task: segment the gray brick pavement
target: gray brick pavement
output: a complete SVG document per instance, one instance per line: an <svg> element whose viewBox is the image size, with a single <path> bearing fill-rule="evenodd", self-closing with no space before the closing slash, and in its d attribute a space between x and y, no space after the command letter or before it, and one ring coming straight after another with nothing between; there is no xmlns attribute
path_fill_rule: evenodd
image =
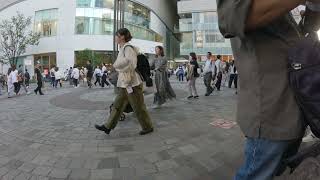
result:
<svg viewBox="0 0 320 180"><path fill-rule="evenodd" d="M221 92L216 92L210 97L201 96L198 100L187 100L186 83L180 83L173 80L172 84L177 94L177 100L169 102L159 109L149 109L156 130L152 135L142 136L137 135L140 128L134 114L127 114L126 121L120 122L118 127L108 136L94 129L94 123L102 124L110 112L105 109L112 103L114 96L112 90L97 88L90 90L83 87L78 89L68 88L54 90L47 88L45 96L26 95L9 99L0 96L0 179L8 179L51 180L55 179L78 180L100 179L107 180L210 180L230 179L241 161L242 157L242 146L243 138L238 127L228 130L215 128L208 124L218 118L230 120L235 120L235 108L236 96L233 90L225 89ZM148 107L151 107L153 99L152 89L146 89L145 99ZM198 79L199 93L204 94L203 84Z"/></svg>

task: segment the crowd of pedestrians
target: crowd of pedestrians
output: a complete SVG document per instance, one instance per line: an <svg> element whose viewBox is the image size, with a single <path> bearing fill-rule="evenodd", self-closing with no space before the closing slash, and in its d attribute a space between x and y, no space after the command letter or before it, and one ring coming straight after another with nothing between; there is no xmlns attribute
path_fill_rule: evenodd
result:
<svg viewBox="0 0 320 180"><path fill-rule="evenodd" d="M35 65L33 80L28 70L23 68L23 65L19 65L19 67L17 70L16 65L13 65L8 69L7 74L0 74L0 96L7 92L9 98L20 95L22 90L28 95L33 91L30 92L30 81L34 80L37 86L33 93L43 95L45 94L41 91L47 79L49 82L49 87L55 89L59 87L62 88L64 83L69 82L69 84L75 88L79 88L82 82L83 86L86 82L89 88L92 88L92 78L95 77L95 86L99 85L102 88L107 87L111 88L111 84L109 80L109 76L110 70L109 71L104 63L102 66L96 66L96 69L94 71L90 61L88 59L86 67L79 68L77 64L63 72L59 67L52 66L47 77L45 74L43 69L39 63Z"/></svg>

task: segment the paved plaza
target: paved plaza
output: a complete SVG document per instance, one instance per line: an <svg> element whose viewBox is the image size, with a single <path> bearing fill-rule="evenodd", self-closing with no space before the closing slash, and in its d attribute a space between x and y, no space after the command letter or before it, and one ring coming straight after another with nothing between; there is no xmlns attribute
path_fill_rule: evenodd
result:
<svg viewBox="0 0 320 180"><path fill-rule="evenodd" d="M104 180L222 180L231 179L242 160L244 138L238 126L228 129L214 127L209 123L220 119L234 121L235 117L237 96L234 89L225 88L220 92L216 92L208 98L204 96L205 91L202 82L198 81L200 99L186 100L188 95L186 83L180 83L172 78L172 84L177 94L177 100L168 102L165 106L158 109L151 109L153 98L152 89L147 89L145 99L155 127L155 132L149 135L143 136L138 135L140 127L133 114L127 114L125 121L119 123L117 128L108 136L94 129L94 124L102 124L108 115L108 107L114 99L113 89L101 88L88 89L84 87L75 89L68 87L54 90L46 87L45 96L25 95L9 99L5 97L0 97L0 176L2 180L61 180L65 179L72 180L93 180L97 179Z"/></svg>

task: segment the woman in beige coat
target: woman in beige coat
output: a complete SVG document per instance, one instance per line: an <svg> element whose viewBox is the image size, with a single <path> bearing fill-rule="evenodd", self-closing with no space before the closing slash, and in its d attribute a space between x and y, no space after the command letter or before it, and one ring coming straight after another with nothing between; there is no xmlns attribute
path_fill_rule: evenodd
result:
<svg viewBox="0 0 320 180"><path fill-rule="evenodd" d="M137 117L142 128L140 135L144 135L153 132L153 126L144 101L143 90L143 82L139 75L136 71L137 63L137 50L129 43L132 38L131 34L129 30L124 28L117 31L116 36L116 42L120 47L118 56L116 61L113 66L119 74L118 79L117 86L119 89L119 91L114 102L111 113L107 121L104 125L95 125L96 129L103 131L107 134L109 134L111 130L115 128L119 120L121 115L129 102Z"/></svg>

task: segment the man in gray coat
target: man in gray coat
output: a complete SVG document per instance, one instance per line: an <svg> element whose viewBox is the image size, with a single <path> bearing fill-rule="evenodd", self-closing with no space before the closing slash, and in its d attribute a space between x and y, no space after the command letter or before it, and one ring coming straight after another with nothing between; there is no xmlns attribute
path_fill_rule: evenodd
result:
<svg viewBox="0 0 320 180"><path fill-rule="evenodd" d="M231 42L234 55L238 62L237 69L241 77L240 80L241 87L239 92L238 111L237 116L238 122L245 136L247 137L245 147L245 162L235 176L235 180L267 180L271 179L278 173L280 173L280 166L283 159L296 153L299 147L305 131L305 125L302 118L292 90L289 86L288 78L287 59L288 50L296 43L303 34L302 31L318 30L320 19L318 11L320 6L320 0L314 0L310 1L302 0L217 0L219 27L222 34L227 38L231 38ZM301 27L296 23L290 12L294 8L307 2L307 14Z"/></svg>

